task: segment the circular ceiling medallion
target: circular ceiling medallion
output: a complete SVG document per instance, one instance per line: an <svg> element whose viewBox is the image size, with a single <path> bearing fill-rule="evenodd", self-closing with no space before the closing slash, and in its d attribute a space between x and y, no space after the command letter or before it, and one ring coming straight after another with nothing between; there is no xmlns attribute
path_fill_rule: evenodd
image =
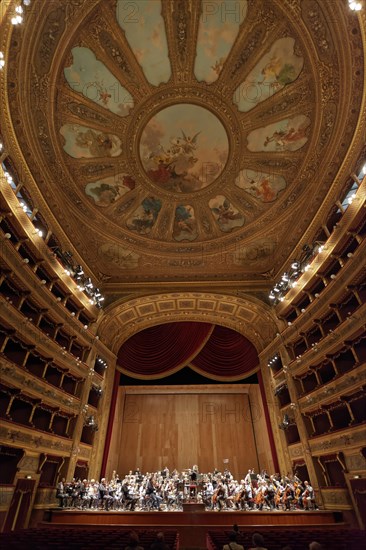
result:
<svg viewBox="0 0 366 550"><path fill-rule="evenodd" d="M150 181L165 191L181 193L189 193L203 189L215 181L221 174L225 167L229 152L229 144L227 135L224 127L218 118L211 111L196 105L183 103L164 108L149 120L142 133L139 145L139 152L142 165Z"/></svg>

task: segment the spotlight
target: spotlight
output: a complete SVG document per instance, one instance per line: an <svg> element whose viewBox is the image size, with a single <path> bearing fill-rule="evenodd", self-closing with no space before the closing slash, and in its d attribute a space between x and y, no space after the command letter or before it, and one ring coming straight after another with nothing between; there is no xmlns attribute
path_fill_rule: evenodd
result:
<svg viewBox="0 0 366 550"><path fill-rule="evenodd" d="M360 11L362 8L362 4L360 2L352 1L349 4L349 8L353 11Z"/></svg>
<svg viewBox="0 0 366 550"><path fill-rule="evenodd" d="M11 239L11 234L9 233L5 233L4 237L7 239Z"/></svg>

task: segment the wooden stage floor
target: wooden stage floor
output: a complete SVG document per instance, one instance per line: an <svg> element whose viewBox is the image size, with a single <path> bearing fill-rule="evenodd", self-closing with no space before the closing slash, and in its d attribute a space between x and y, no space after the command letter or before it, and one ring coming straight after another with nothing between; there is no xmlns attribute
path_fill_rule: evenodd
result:
<svg viewBox="0 0 366 550"><path fill-rule="evenodd" d="M243 530L285 529L298 528L325 529L338 528L344 526L341 513L330 511L293 511L289 512L275 511L204 511L192 506L189 510L174 512L163 511L139 512L102 511L94 510L89 511L61 509L51 509L46 512L45 519L43 526L47 524L51 527L84 527L97 528L116 527L136 529L177 529L180 536L180 548L205 548L206 533L210 530L230 530L235 522Z"/></svg>

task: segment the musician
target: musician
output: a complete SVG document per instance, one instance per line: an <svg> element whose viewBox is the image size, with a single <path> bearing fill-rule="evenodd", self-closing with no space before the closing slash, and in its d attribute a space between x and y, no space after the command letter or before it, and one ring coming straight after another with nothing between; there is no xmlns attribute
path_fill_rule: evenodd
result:
<svg viewBox="0 0 366 550"><path fill-rule="evenodd" d="M76 480L73 477L72 487L72 491L71 498L72 496L71 503L71 507L78 507L80 504L80 496L84 490L84 486L81 480L80 479Z"/></svg>
<svg viewBox="0 0 366 550"><path fill-rule="evenodd" d="M162 501L163 500L161 496L157 494L156 488L153 480L153 476L151 476L148 481L147 487L146 490L146 495L151 501L153 505L153 507L156 507L160 512L161 510L160 505Z"/></svg>
<svg viewBox="0 0 366 550"><path fill-rule="evenodd" d="M214 488L211 479L210 480L209 478L204 487L203 496L203 501L205 505L211 509L212 509L213 506L212 499L214 492Z"/></svg>
<svg viewBox="0 0 366 550"><path fill-rule="evenodd" d="M226 482L227 486L228 495L226 500L226 504L227 508L232 508L234 507L235 497L237 485L237 481L236 481L232 479L227 484Z"/></svg>
<svg viewBox="0 0 366 550"><path fill-rule="evenodd" d="M295 506L302 508L303 508L302 497L302 493L304 492L305 488L302 484L302 482L295 475L294 478L295 479L299 481L294 481L294 502Z"/></svg>
<svg viewBox="0 0 366 550"><path fill-rule="evenodd" d="M213 505L217 504L219 510L221 511L225 506L228 495L227 486L221 481L219 481L213 498Z"/></svg>
<svg viewBox="0 0 366 550"><path fill-rule="evenodd" d="M79 497L80 501L80 505L82 509L89 508L90 506L90 499L88 490L89 488L89 483L87 479L83 479L80 489Z"/></svg>
<svg viewBox="0 0 366 550"><path fill-rule="evenodd" d="M255 500L256 505L259 510L262 510L265 502L265 497L267 493L267 486L265 481L263 480L262 480L258 482L258 487L256 491Z"/></svg>
<svg viewBox="0 0 366 550"><path fill-rule="evenodd" d="M285 487L278 481L277 480L276 486L276 490L274 498L275 509L279 510L279 507L282 502L283 495L285 490Z"/></svg>
<svg viewBox="0 0 366 550"><path fill-rule="evenodd" d="M291 509L291 505L293 501L294 497L294 489L292 485L288 482L287 481L285 488L282 498L282 503L285 511Z"/></svg>
<svg viewBox="0 0 366 550"><path fill-rule="evenodd" d="M63 508L67 506L67 498L68 496L65 490L65 485L64 487L65 482L65 478L62 478L62 480L58 482L57 486L56 487L56 498L58 498L60 502L59 504L61 508Z"/></svg>
<svg viewBox="0 0 366 550"><path fill-rule="evenodd" d="M289 510L298 507L318 509L315 502L314 490L308 482L301 483L297 475L285 476L280 480L280 475L272 475L269 480L261 474L258 479L251 468L247 476L239 482L219 472L204 474L199 485L192 481L191 473L198 475L198 469L194 466L192 470L185 470L183 474L176 471L171 477L162 475L160 471L153 474L128 473L121 482L115 471L112 475L112 480L108 483L105 477L100 482L93 480L73 480L67 484L63 478L57 485L56 495L61 507L69 506L82 508L88 510L99 506L106 511L122 508L129 510L134 510L139 502L140 510L152 507L160 510L162 502L170 509L180 509L184 490L188 498L192 487L198 492L197 496L209 509L253 509L255 505L261 511L264 507Z"/></svg>
<svg viewBox="0 0 366 550"><path fill-rule="evenodd" d="M312 487L308 481L304 481L304 486L305 488L301 496L301 501L305 510L309 510L310 508L311 507L315 509L319 509L318 508L315 502L315 495L313 487Z"/></svg>
<svg viewBox="0 0 366 550"><path fill-rule="evenodd" d="M254 470L253 469L249 469L247 474L246 475L244 479L245 484L250 484L252 480L252 475L254 474Z"/></svg>
<svg viewBox="0 0 366 550"><path fill-rule="evenodd" d="M139 497L132 493L132 486L128 485L127 482L123 482L121 490L122 490L124 504L126 510L134 511L138 498Z"/></svg>
<svg viewBox="0 0 366 550"><path fill-rule="evenodd" d="M245 495L245 483L243 478L238 485L237 485L235 490L234 501L236 509L245 509L245 503L244 499Z"/></svg>
<svg viewBox="0 0 366 550"><path fill-rule="evenodd" d="M253 493L253 488L251 482L247 483L248 482L244 482L245 489L244 498L244 503L246 507L250 510L253 510L254 506Z"/></svg>

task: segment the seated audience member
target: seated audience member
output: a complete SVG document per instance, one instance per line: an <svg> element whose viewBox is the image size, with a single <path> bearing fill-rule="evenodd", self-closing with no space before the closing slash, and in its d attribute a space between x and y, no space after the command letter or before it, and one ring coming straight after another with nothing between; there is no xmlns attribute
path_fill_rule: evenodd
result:
<svg viewBox="0 0 366 550"><path fill-rule="evenodd" d="M156 537L156 541L152 543L151 547L150 545L150 550L170 550L170 548L165 542L164 534L162 532L158 532Z"/></svg>
<svg viewBox="0 0 366 550"><path fill-rule="evenodd" d="M139 542L139 538L137 533L135 532L131 532L129 536L128 544L125 548L125 550L144 550L142 546L140 546Z"/></svg>
<svg viewBox="0 0 366 550"><path fill-rule="evenodd" d="M237 524L233 524L233 526L232 531L236 533L238 536L243 534L240 530L238 525Z"/></svg>
<svg viewBox="0 0 366 550"><path fill-rule="evenodd" d="M244 547L241 545L237 543L237 533L234 531L233 531L229 533L229 541L231 541L223 546L223 550L244 550Z"/></svg>
<svg viewBox="0 0 366 550"><path fill-rule="evenodd" d="M309 545L309 550L323 550L323 546L319 543L315 541L312 541Z"/></svg>
<svg viewBox="0 0 366 550"><path fill-rule="evenodd" d="M264 540L263 536L259 533L254 533L252 537L252 544L253 546L248 550L267 550L264 546Z"/></svg>

